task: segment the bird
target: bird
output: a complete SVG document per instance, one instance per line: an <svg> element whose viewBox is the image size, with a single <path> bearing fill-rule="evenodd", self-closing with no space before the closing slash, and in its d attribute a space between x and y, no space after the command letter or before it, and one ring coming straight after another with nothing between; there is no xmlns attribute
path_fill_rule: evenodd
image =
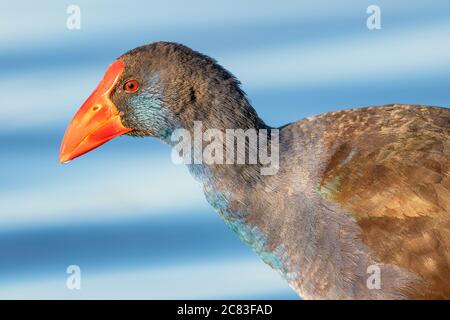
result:
<svg viewBox="0 0 450 320"><path fill-rule="evenodd" d="M160 41L141 46L124 53L110 65L99 85L77 112L67 128L61 143L59 158L61 163L67 163L118 136L151 137L174 146L173 133L181 129L193 134L196 121L202 123L203 130L214 129L224 132L229 129L255 130L259 136L265 131L269 137L266 146L278 144L278 168L274 174L262 174L263 163L259 159L254 163L190 163L186 165L192 176L202 184L206 199L238 237L252 248L261 259L280 274L302 299L360 300L365 299L450 299L450 109L436 106L394 104L356 108L315 115L278 127L269 126L257 114L235 76L210 57L179 43ZM253 150L248 142L240 151L231 146L227 150L248 154Z"/></svg>

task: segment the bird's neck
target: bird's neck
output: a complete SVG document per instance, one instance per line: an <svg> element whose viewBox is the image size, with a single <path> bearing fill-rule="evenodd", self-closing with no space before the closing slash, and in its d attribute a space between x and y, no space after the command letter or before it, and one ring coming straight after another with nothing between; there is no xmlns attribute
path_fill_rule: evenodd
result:
<svg viewBox="0 0 450 320"><path fill-rule="evenodd" d="M281 250L279 244L272 246L267 237L267 231L262 227L273 205L266 205L269 199L272 186L276 185L277 174L279 166L279 137L277 129L268 127L258 116L245 97L240 91L235 94L225 96L219 93L206 99L212 104L202 104L198 99L196 107L188 108L179 114L182 125L171 134L176 138L169 141L176 153L183 156L180 160L187 161L187 166L191 174L202 183L207 201L216 209L226 224L266 262L283 274L283 266L281 262L284 258L272 250ZM183 141L189 141L188 155L184 159ZM215 162L211 163L205 159L205 155L213 155L213 160L221 159L220 163ZM233 158L227 158L231 152ZM245 161L238 161L238 156Z"/></svg>
<svg viewBox="0 0 450 320"><path fill-rule="evenodd" d="M262 181L262 176L275 174L278 169L279 142L278 129L267 126L252 107L242 91L237 87L233 87L236 93L226 96L219 92L215 94L210 93L210 97L204 102L199 101L179 114L180 121L164 140L182 157L181 161L188 165L189 169L193 176L207 186L215 190L241 190L251 188Z"/></svg>
<svg viewBox="0 0 450 320"><path fill-rule="evenodd" d="M265 205L270 196L271 189L276 179L279 166L279 140L278 129L270 128L263 123L255 114L250 118L231 117L227 116L221 119L215 118L211 121L202 122L204 134L210 129L216 129L223 134L222 139L222 150L224 159L222 163L191 163L187 164L191 174L202 183L207 201L214 207L226 224L266 262L288 278L288 274L283 263L284 257L275 251L279 246L269 249L267 231L257 225L263 223L263 216L261 212L270 209ZM226 144L237 136L244 133L244 148L238 147L239 137L233 141L237 144ZM208 152L207 148L214 142L201 141L203 156ZM231 150L234 156L233 161L228 161L227 154ZM227 135L233 128L238 130L233 137ZM244 163L238 163L238 156L242 156L242 149L243 153ZM196 135L195 128L189 134ZM190 158L194 159L193 153Z"/></svg>
<svg viewBox="0 0 450 320"><path fill-rule="evenodd" d="M234 102L234 109L227 104L213 112L198 118L191 124L184 124L178 133L175 131L172 135L171 144L176 153L182 156L182 160L188 167L192 175L204 185L206 190L227 195L228 201L240 197L233 195L264 185L265 176L277 174L279 166L279 135L278 129L267 126L258 116L245 98ZM217 208L223 206L212 200L212 205Z"/></svg>

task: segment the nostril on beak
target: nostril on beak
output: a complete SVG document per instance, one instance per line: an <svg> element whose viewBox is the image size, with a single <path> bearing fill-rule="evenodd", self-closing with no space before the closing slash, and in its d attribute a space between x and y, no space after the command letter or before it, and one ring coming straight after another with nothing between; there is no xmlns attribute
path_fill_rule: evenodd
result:
<svg viewBox="0 0 450 320"><path fill-rule="evenodd" d="M102 107L99 105L95 105L92 107L92 111L96 112L97 111Z"/></svg>

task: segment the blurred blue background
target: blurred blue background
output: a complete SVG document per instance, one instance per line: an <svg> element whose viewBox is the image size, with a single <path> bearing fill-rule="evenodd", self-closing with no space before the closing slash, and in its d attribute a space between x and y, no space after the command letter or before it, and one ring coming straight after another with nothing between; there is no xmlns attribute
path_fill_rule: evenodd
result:
<svg viewBox="0 0 450 320"><path fill-rule="evenodd" d="M450 1L364 0L324 1L150 1L44 1L39 3L17 0L12 2L2 1L0 7L0 86L0 298L162 298L234 298L297 299L296 295L278 274L261 262L249 248L242 244L206 203L199 184L192 179L184 167L171 164L169 148L152 139L119 138L65 166L58 164L59 143L73 114L96 86L110 63L122 53L137 46L159 40L180 42L213 57L238 77L257 111L267 123L277 126L314 114L353 107L391 103L408 103L450 106ZM367 8L371 3L381 7L382 30L369 31L366 26ZM66 285L66 267L77 264L81 269L81 290L67 290ZM72 3L81 8L81 30L66 29L67 8Z"/></svg>

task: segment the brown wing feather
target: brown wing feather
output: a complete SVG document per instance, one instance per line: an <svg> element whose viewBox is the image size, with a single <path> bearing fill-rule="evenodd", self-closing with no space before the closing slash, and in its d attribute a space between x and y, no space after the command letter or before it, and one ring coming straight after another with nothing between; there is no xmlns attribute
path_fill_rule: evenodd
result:
<svg viewBox="0 0 450 320"><path fill-rule="evenodd" d="M376 107L326 115L323 120L330 124L326 140L334 151L324 171L320 185L320 192L340 204L350 212L361 228L361 238L373 251L380 262L397 265L421 276L424 282L407 293L410 298L450 298L450 109L429 107L402 105Z"/></svg>

